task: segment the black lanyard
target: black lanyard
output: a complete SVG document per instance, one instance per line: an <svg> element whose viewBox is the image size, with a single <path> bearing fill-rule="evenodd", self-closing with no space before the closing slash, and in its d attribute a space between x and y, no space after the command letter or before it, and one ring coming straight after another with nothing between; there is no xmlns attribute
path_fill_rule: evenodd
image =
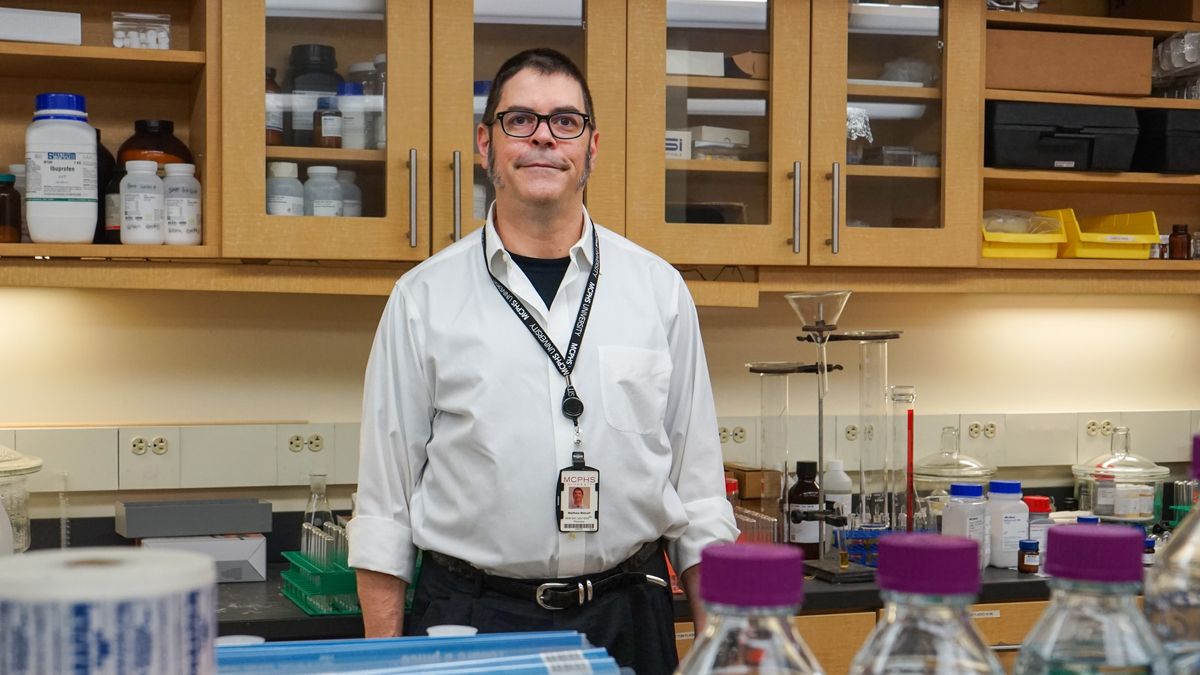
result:
<svg viewBox="0 0 1200 675"><path fill-rule="evenodd" d="M540 345L566 381L561 407L563 415L572 421L575 427L576 436L575 445L581 445L578 420L585 408L571 381L571 376L584 334L598 283L600 264L599 256L598 233L593 224L593 259L591 269L568 345L566 356L562 355L541 326L518 298L492 273L487 256L486 241L486 225L481 234L485 267L498 292Z"/></svg>

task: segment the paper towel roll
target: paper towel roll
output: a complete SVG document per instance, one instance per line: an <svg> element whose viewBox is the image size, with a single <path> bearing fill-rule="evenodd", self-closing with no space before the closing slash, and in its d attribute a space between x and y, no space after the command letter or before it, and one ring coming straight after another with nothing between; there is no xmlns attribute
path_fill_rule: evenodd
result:
<svg viewBox="0 0 1200 675"><path fill-rule="evenodd" d="M168 674L203 675L215 674L216 594L214 561L207 556L179 551L156 551L118 547L41 551L11 557L0 561L0 673L15 675L56 675L63 672L84 675Z"/></svg>

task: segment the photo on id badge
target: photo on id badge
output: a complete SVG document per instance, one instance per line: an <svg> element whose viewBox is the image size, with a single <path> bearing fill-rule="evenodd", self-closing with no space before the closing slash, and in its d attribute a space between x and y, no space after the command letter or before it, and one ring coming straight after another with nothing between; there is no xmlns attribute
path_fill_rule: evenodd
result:
<svg viewBox="0 0 1200 675"><path fill-rule="evenodd" d="M560 532L598 531L598 478L594 471L574 471L566 470L562 472L559 495L559 508Z"/></svg>

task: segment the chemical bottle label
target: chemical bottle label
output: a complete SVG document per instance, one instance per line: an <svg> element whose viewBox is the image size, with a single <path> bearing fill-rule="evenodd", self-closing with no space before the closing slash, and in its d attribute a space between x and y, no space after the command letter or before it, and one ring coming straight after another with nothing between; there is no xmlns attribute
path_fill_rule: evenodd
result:
<svg viewBox="0 0 1200 675"><path fill-rule="evenodd" d="M167 233L172 234L181 234L194 235L200 233L200 199L191 197L170 197L165 200Z"/></svg>
<svg viewBox="0 0 1200 675"><path fill-rule="evenodd" d="M120 230L121 221L123 210L121 195L117 193L105 195L105 230L114 232Z"/></svg>
<svg viewBox="0 0 1200 675"><path fill-rule="evenodd" d="M267 199L267 211L268 215L290 216L298 216L303 215L303 199L300 197L281 195L270 195Z"/></svg>
<svg viewBox="0 0 1200 675"><path fill-rule="evenodd" d="M309 131L313 130L313 115L317 107L318 98L334 96L336 92L303 90L292 91L291 99L293 112L292 117L292 126L294 130Z"/></svg>
<svg viewBox="0 0 1200 675"><path fill-rule="evenodd" d="M27 170L25 200L29 202L98 202L98 182L96 152L54 151L26 151Z"/></svg>
<svg viewBox="0 0 1200 675"><path fill-rule="evenodd" d="M791 522L789 530L791 543L800 544L805 544L818 543L819 539L820 526L820 522L816 521L803 521L799 523ZM789 509L793 512L818 511L818 504L792 504Z"/></svg>
<svg viewBox="0 0 1200 675"><path fill-rule="evenodd" d="M285 94L267 93L265 111L266 117L265 126L267 130L283 132L284 125Z"/></svg>
<svg viewBox="0 0 1200 675"><path fill-rule="evenodd" d="M328 115L321 118L321 135L327 138L341 137L343 128L343 119L340 117Z"/></svg>
<svg viewBox="0 0 1200 675"><path fill-rule="evenodd" d="M1019 541L1028 537L1028 516L1021 513L1007 513L1002 515L1001 550L1005 552L1019 551Z"/></svg>
<svg viewBox="0 0 1200 675"><path fill-rule="evenodd" d="M342 200L321 199L314 199L312 202L314 216L339 216L343 215L343 204Z"/></svg>
<svg viewBox="0 0 1200 675"><path fill-rule="evenodd" d="M135 235L142 232L152 232L159 231L163 224L164 218L162 197L156 194L138 193L128 193L123 195L122 202L122 214L121 229L126 233Z"/></svg>

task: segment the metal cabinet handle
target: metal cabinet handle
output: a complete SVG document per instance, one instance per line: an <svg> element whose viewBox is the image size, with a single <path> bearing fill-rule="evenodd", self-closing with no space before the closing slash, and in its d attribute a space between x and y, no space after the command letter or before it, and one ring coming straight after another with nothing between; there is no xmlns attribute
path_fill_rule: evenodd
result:
<svg viewBox="0 0 1200 675"><path fill-rule="evenodd" d="M840 249L839 235L841 218L840 209L841 175L841 168L840 163L834 162L832 166L832 204L831 237L827 242L831 247L832 254L837 255Z"/></svg>
<svg viewBox="0 0 1200 675"><path fill-rule="evenodd" d="M417 148L410 148L408 164L410 174L409 189L409 212L410 232L409 239L410 247L416 248L418 243L417 193L418 185L418 169Z"/></svg>
<svg viewBox="0 0 1200 675"><path fill-rule="evenodd" d="M800 239L801 227L801 171L802 163L796 160L793 164L791 175L793 191L793 211L792 234L792 247L794 255L801 253L801 243Z"/></svg>
<svg viewBox="0 0 1200 675"><path fill-rule="evenodd" d="M461 208L461 151L454 151L452 164L453 172L453 188L452 192L453 200L453 230L452 239L457 242L461 237L462 231Z"/></svg>

